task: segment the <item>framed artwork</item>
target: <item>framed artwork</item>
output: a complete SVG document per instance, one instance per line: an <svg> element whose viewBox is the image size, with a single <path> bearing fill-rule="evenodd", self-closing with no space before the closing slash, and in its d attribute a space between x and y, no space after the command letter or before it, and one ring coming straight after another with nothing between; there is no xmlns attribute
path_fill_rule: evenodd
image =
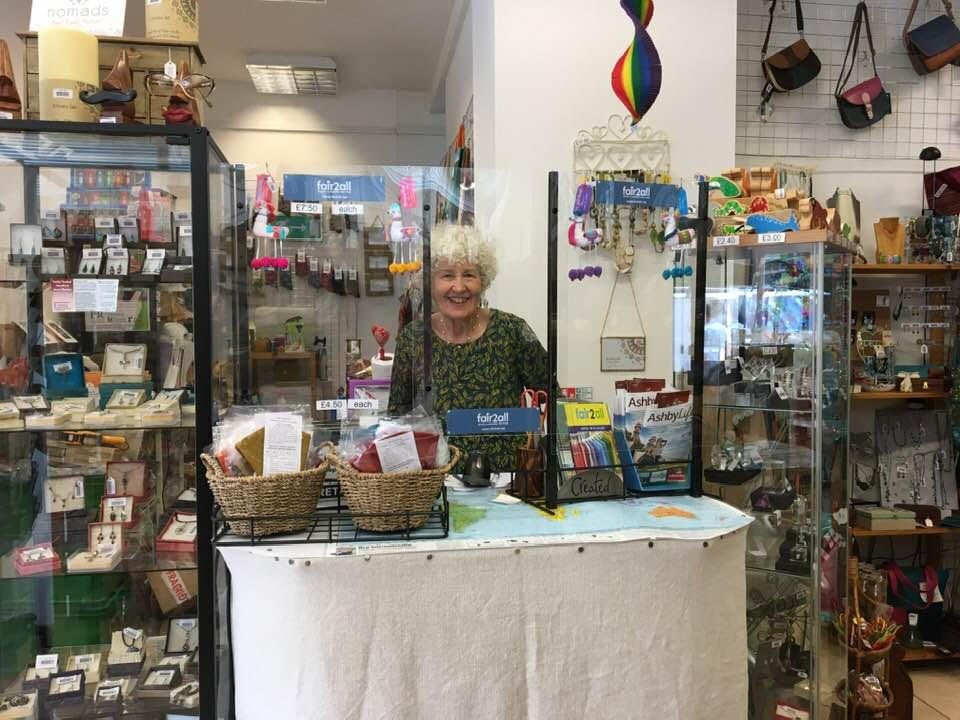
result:
<svg viewBox="0 0 960 720"><path fill-rule="evenodd" d="M385 297L394 295L394 284L392 275L373 275L367 274L365 277L365 288L367 297Z"/></svg>
<svg viewBox="0 0 960 720"><path fill-rule="evenodd" d="M390 265L393 261L393 253L388 249L381 250L377 249L375 250L367 250L365 254L365 268L368 273L388 273Z"/></svg>
<svg viewBox="0 0 960 720"><path fill-rule="evenodd" d="M645 371L646 350L645 337L641 336L633 337L601 337L601 372L632 372Z"/></svg>

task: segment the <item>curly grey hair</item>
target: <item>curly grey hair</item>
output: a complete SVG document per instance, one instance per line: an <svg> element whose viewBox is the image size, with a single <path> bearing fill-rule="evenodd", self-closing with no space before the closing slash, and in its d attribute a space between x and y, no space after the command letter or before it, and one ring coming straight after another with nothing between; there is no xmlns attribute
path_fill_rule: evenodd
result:
<svg viewBox="0 0 960 720"><path fill-rule="evenodd" d="M489 287L497 275L498 265L492 242L488 239L475 227L444 223L440 223L433 228L431 235L431 256L434 269L441 260L452 264L461 263L476 265L479 270L483 291Z"/></svg>

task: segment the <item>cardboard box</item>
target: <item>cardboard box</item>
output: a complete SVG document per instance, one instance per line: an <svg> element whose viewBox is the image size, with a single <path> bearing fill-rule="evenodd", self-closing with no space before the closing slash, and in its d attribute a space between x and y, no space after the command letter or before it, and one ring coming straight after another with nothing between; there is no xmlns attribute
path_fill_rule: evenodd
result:
<svg viewBox="0 0 960 720"><path fill-rule="evenodd" d="M157 600L162 612L166 615L190 603L196 598L198 591L198 579L196 570L167 570L148 573L148 580L153 593Z"/></svg>
<svg viewBox="0 0 960 720"><path fill-rule="evenodd" d="M869 530L909 530L916 527L916 514L912 511L897 508L877 507L864 507L856 509L856 525L861 528Z"/></svg>

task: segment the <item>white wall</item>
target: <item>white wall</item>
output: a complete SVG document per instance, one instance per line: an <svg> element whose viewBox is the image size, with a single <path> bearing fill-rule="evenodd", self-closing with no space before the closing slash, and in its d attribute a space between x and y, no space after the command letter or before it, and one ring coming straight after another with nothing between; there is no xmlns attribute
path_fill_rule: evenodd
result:
<svg viewBox="0 0 960 720"><path fill-rule="evenodd" d="M478 166L499 171L498 206L480 204L479 220L486 223L497 239L501 270L491 294L492 305L525 316L541 337L546 338L546 292L547 174L551 169L561 171L561 219L568 217L575 187L571 180L573 142L579 130L605 124L610 115L626 113L610 88L611 69L633 38L632 25L617 3L591 4L589 14L577 0L474 0L472 11L476 72L474 82L475 132ZM663 91L644 123L667 132L672 144L674 179L729 165L734 160L736 47L736 0L684 0L657 6L650 30L664 63ZM613 265L605 257L603 278L572 286L565 276L570 267L586 261L561 241L561 383L594 386L598 399L608 399L616 376L598 371L600 329L613 281ZM668 258L653 253L647 244L640 249L632 278L640 299L648 343L648 377L671 377L671 286L659 276ZM621 286L607 334L635 330L628 290ZM710 82L700 82L708 66ZM566 221L561 221L561 236L566 236Z"/></svg>
<svg viewBox="0 0 960 720"><path fill-rule="evenodd" d="M469 106L474 93L475 53L473 39L473 13L467 10L460 29L444 82L446 125L446 137L448 143L452 141L461 121Z"/></svg>

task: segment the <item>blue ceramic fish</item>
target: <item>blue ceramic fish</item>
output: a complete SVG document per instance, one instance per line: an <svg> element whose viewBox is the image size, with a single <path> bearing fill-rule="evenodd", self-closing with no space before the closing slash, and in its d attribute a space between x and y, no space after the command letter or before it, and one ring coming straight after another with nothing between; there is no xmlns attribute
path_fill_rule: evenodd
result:
<svg viewBox="0 0 960 720"><path fill-rule="evenodd" d="M788 221L783 221L769 215L757 214L751 215L747 217L745 224L757 233L762 234L795 231L801 230L792 211Z"/></svg>

